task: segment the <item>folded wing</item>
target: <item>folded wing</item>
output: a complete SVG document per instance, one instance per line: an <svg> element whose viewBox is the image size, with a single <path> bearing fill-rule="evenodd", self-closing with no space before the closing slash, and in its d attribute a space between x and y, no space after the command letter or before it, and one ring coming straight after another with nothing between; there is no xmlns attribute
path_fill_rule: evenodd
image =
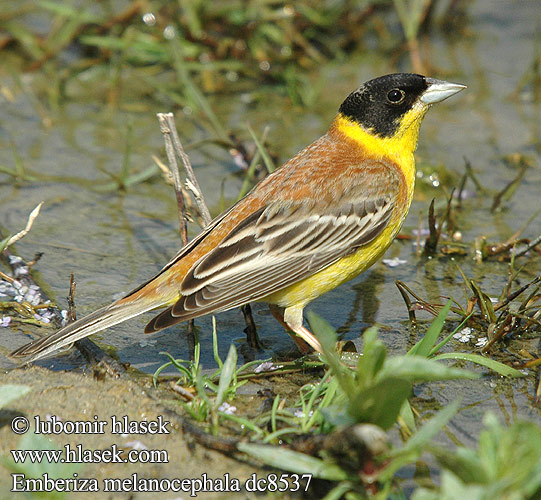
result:
<svg viewBox="0 0 541 500"><path fill-rule="evenodd" d="M153 332L178 322L213 312L224 311L262 298L299 281L331 265L338 260L352 253L378 236L388 224L394 208L399 186L397 174L393 170L382 168L370 172L370 184L362 183L362 173L358 183L343 190L340 200L333 199L331 204L328 196L320 200L306 197L300 202L279 199L266 205L241 222L217 247L195 263L183 280L179 290L180 298L176 303L156 317L146 326L145 333Z"/></svg>

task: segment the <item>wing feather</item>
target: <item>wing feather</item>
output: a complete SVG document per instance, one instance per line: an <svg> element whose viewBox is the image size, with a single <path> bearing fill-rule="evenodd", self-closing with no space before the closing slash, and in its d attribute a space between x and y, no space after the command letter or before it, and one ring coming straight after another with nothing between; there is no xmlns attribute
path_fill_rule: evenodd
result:
<svg viewBox="0 0 541 500"><path fill-rule="evenodd" d="M331 265L339 259L352 253L378 236L388 224L393 212L399 187L398 179L395 173L383 168L383 174L375 182L371 171L372 184L368 185L362 183L351 186L344 191L340 200L304 200L300 202L278 200L267 204L244 220L213 250L197 261L186 275L179 290L180 299L150 322L145 331L155 331L175 323L213 312L224 311L264 297L303 279Z"/></svg>

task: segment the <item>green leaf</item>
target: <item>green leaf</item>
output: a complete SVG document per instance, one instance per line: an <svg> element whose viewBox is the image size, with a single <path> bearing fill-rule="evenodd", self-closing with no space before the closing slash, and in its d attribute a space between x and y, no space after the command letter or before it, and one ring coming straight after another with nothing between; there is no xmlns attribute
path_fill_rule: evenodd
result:
<svg viewBox="0 0 541 500"><path fill-rule="evenodd" d="M489 498L496 500L494 497L487 497L483 488L483 487L475 485L466 485L454 474L447 470L443 472L442 477L441 492L431 492L425 489L420 489L415 492L412 497L412 500L485 500Z"/></svg>
<svg viewBox="0 0 541 500"><path fill-rule="evenodd" d="M14 21L3 20L2 25L2 31L10 34L23 48L26 51L30 54L33 59L38 60L45 56L45 52L40 42L41 37L37 36L22 23Z"/></svg>
<svg viewBox="0 0 541 500"><path fill-rule="evenodd" d="M220 406L224 400L225 395L231 383L234 374L236 369L237 359L237 353L234 344L231 344L228 354L221 371L217 394L216 398L215 403L216 408Z"/></svg>
<svg viewBox="0 0 541 500"><path fill-rule="evenodd" d="M339 481L348 479L348 474L336 465L308 455L288 449L274 446L248 443L240 443L236 446L239 450L253 456L268 465L299 474L311 474L315 477L322 479L334 481Z"/></svg>
<svg viewBox="0 0 541 500"><path fill-rule="evenodd" d="M493 305L490 297L480 289L479 285L474 281L470 279L470 285L472 289L478 300L478 304L480 309L482 313L485 317L490 323L496 323L497 320Z"/></svg>
<svg viewBox="0 0 541 500"><path fill-rule="evenodd" d="M215 360L217 364L219 369L221 370L223 366L223 363L220 357L218 348L217 327L216 323L216 319L214 315L212 315L212 336L213 354L214 360Z"/></svg>
<svg viewBox="0 0 541 500"><path fill-rule="evenodd" d="M447 303L440 311L438 315L431 324L424 337L411 348L408 353L410 355L417 354L415 355L426 357L428 356L437 339L441 333L444 323L452 304L452 300L450 298Z"/></svg>
<svg viewBox="0 0 541 500"><path fill-rule="evenodd" d="M347 395L352 395L356 390L356 384L352 372L342 364L335 348L336 344L336 332L323 318L308 310L307 317L310 326L312 330L316 335L322 346L324 359L332 370L338 381L343 391Z"/></svg>
<svg viewBox="0 0 541 500"><path fill-rule="evenodd" d="M267 151L249 124L246 125L250 134L256 145L257 150L263 159L268 172L272 173L276 168L272 160Z"/></svg>
<svg viewBox="0 0 541 500"><path fill-rule="evenodd" d="M387 377L394 377L407 379L411 382L434 381L438 380L459 379L475 379L480 378L478 374L463 369L451 367L439 362L435 361L436 358L428 359L424 357L407 355L405 356L398 356L388 359L385 364L383 369L378 374L377 379L381 380Z"/></svg>
<svg viewBox="0 0 541 500"><path fill-rule="evenodd" d="M403 403L410 394L412 386L411 382L406 380L394 377L389 377L374 384L370 388L360 391L356 391L352 396L349 403L348 414L354 418L357 422L366 422L373 423L385 429L389 429L396 421Z"/></svg>
<svg viewBox="0 0 541 500"><path fill-rule="evenodd" d="M401 453L412 451L416 449L420 450L444 427L457 412L460 406L460 399L449 404L441 410L427 422L408 440L403 448L397 451Z"/></svg>
<svg viewBox="0 0 541 500"><path fill-rule="evenodd" d="M192 371L187 367L183 364L191 365L192 361L180 359L175 359L172 355L166 352L161 352L159 353L168 357L170 361L160 366L156 371L153 377L154 384L156 384L158 379L159 374L165 369L169 367L169 366L173 366L183 374L190 383L194 382L193 381L193 376Z"/></svg>
<svg viewBox="0 0 541 500"><path fill-rule="evenodd" d="M262 429L255 424L248 418L239 417L233 414L224 413L220 413L220 418L232 421L236 423L240 426L250 430L256 434L257 434L259 438L263 437L265 433Z"/></svg>
<svg viewBox="0 0 541 500"><path fill-rule="evenodd" d="M501 425L495 415L489 411L484 417L483 422L485 427L481 433L479 440L478 453L487 477L486 485L492 490L500 494L522 492L521 498L531 498L535 491L541 488L541 428L537 423L524 421L516 421L509 427Z"/></svg>
<svg viewBox="0 0 541 500"><path fill-rule="evenodd" d="M354 488L354 485L348 482L341 482L325 495L322 500L339 500L343 499L345 494Z"/></svg>
<svg viewBox="0 0 541 500"><path fill-rule="evenodd" d="M441 498L437 492L436 491L432 491L424 488L419 488L414 491L414 492L411 498L411 500L441 500Z"/></svg>
<svg viewBox="0 0 541 500"><path fill-rule="evenodd" d="M515 369L504 364L477 354L461 353L444 353L431 358L434 360L449 359L469 361L486 367L494 371L503 376L518 377L522 377L525 375L520 371Z"/></svg>
<svg viewBox="0 0 541 500"><path fill-rule="evenodd" d="M336 427L352 425L358 421L350 415L345 411L343 406L333 405L326 407L320 408L319 411L326 421L333 426Z"/></svg>
<svg viewBox="0 0 541 500"><path fill-rule="evenodd" d="M211 408L211 403L209 398L207 394L206 385L208 381L204 379L203 375L202 375L199 367L194 367L195 373L191 375L195 378L193 378L193 382L197 390L197 393L200 399L207 405Z"/></svg>
<svg viewBox="0 0 541 500"><path fill-rule="evenodd" d="M12 236L13 235L8 235L7 237L0 241L0 253L4 251L7 246L8 243Z"/></svg>
<svg viewBox="0 0 541 500"><path fill-rule="evenodd" d="M404 424L408 427L410 431L415 431L416 427L414 415L410 404L408 400L405 400L400 411L399 415L403 421Z"/></svg>
<svg viewBox="0 0 541 500"><path fill-rule="evenodd" d="M68 6L62 3L44 0L40 0L39 7L50 11L51 12L67 18L71 18L75 19L81 23L91 23L100 25L106 21L103 17L99 17L91 13L90 10L82 10L79 8Z"/></svg>
<svg viewBox="0 0 541 500"><path fill-rule="evenodd" d="M6 407L10 403L15 400L27 393L31 390L30 386L10 384L0 385L0 408Z"/></svg>
<svg viewBox="0 0 541 500"><path fill-rule="evenodd" d="M461 447L458 447L455 451L451 452L442 448L434 449L429 448L432 453L437 459L441 466L453 472L459 479L465 483L469 483L486 484L489 479L481 461L474 450Z"/></svg>
<svg viewBox="0 0 541 500"><path fill-rule="evenodd" d="M357 380L361 387L366 387L375 379L376 375L381 369L384 364L386 356L386 348L384 343L377 338L377 328L368 328L363 334L363 355L357 360Z"/></svg>
<svg viewBox="0 0 541 500"><path fill-rule="evenodd" d="M465 316L459 325L436 345L432 348L428 356L431 357L435 354L445 345L452 339L457 332L461 330L468 320L473 316L474 312L472 311L469 315Z"/></svg>
<svg viewBox="0 0 541 500"><path fill-rule="evenodd" d="M441 486L435 491L436 497L448 500L477 499L519 499L524 500L538 498L541 490L541 427L535 422L517 421L508 426L501 425L495 415L489 412L483 418L484 427L479 438L478 451L458 446L453 452L446 447L427 444L423 448L432 453L443 469ZM391 461L391 466L402 458L398 451L397 458ZM424 492L412 497L423 499Z"/></svg>
<svg viewBox="0 0 541 500"><path fill-rule="evenodd" d="M333 355L337 360L338 358L335 349L337 338L336 332L328 322L312 311L308 311L307 316L308 322L312 331L316 332L318 339L322 346L323 350Z"/></svg>

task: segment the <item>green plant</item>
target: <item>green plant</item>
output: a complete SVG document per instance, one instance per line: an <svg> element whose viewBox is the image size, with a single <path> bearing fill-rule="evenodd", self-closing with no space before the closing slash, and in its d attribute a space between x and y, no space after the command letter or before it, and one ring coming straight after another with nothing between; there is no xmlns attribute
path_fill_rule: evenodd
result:
<svg viewBox="0 0 541 500"><path fill-rule="evenodd" d="M396 424L406 404L414 383L427 381L477 378L477 375L468 371L447 366L439 362L414 354L387 358L385 345L377 337L377 331L374 327L365 331L363 336L364 344L363 353L354 360L342 357L335 351L336 333L326 322L314 314L308 313L310 325L320 341L323 349L323 357L329 369L320 384L300 391L300 404L302 411L299 428L292 426L277 430L273 422L273 432L265 440L284 435L311 431L317 425L317 431L329 435L327 443L332 443L333 437L341 433L352 434L358 425L374 424L385 431ZM385 498L391 490L394 473L401 467L418 459L427 443L450 419L458 409L458 403L453 403L443 409L419 430L410 437L403 448L371 457L368 444L367 458L362 456L357 466L358 470L352 470L352 460L341 462L340 457L329 452L329 444L323 446L320 451L320 457L308 456L298 451L260 444L241 443L239 449L270 465L299 474L312 474L318 478L338 482L326 498L338 498L347 493L353 498L363 498L368 481L364 470L363 460L376 462L375 472L371 474L370 481L380 483L379 498ZM271 423L277 419L276 399L271 414Z"/></svg>
<svg viewBox="0 0 541 500"><path fill-rule="evenodd" d="M0 386L0 409L7 406L8 404L22 396L31 390L30 386L7 384Z"/></svg>
<svg viewBox="0 0 541 500"><path fill-rule="evenodd" d="M213 434L218 434L220 418L228 418L255 431L255 426L245 419L229 414L222 405L233 397L239 387L245 384L247 380L239 380L238 376L255 364L259 365L260 361L249 362L237 368L237 353L235 347L232 343L225 361L221 360L218 351L218 343L215 319L213 317L213 354L218 367L211 375L203 374L200 362L200 344L197 334L195 336L194 361L189 360L175 359L168 353L162 353L168 357L169 361L158 368L154 374L153 381L156 386L160 372L171 366L175 367L182 375L176 383L182 387L195 388L196 394L188 403L184 403L185 410L197 421L202 422L210 421L210 429Z"/></svg>
<svg viewBox="0 0 541 500"><path fill-rule="evenodd" d="M442 332L445 320L451 308L452 300L449 300L445 306L440 311L421 340L414 345L408 352L410 356L414 355L434 360L442 360L447 359L468 361L488 368L503 376L522 377L523 375L520 371L508 366L504 364L478 354L456 352L437 354L453 337L466 323L473 313L468 314L459 325L440 342L435 344Z"/></svg>
<svg viewBox="0 0 541 500"><path fill-rule="evenodd" d="M319 457L309 456L294 450L254 443L241 443L239 449L270 465L299 474L307 474L336 483L325 499L337 499L347 494L350 499L365 498L366 486L377 485L375 498L385 499L394 490L393 479L399 469L418 460L427 449L444 457L444 453L430 446L431 440L447 423L459 409L458 401L444 407L416 431L414 415L408 400L414 383L429 381L478 378L473 372L447 366L439 362L447 356L436 354L452 337L456 330L437 343L451 305L450 300L430 326L423 338L404 356L387 357L385 345L378 339L376 328L369 329L363 333L364 346L362 355L355 358L340 357L335 351L336 333L325 321L313 314L308 314L310 325L323 346L323 359L330 368L319 383L301 388L298 405L301 414L296 421L284 412L277 412L277 396L269 417L273 430L263 442L307 432L323 433L329 436L324 443L332 443L340 433L353 436L357 425L374 424L386 431L399 422L408 429L405 445L370 456L370 450L360 459L356 470L352 470L353 460L341 461L340 454L348 455L345 451L330 453L328 444L320 447ZM457 357L456 359L465 359L491 368L504 375L518 375L518 371L496 362L486 363L482 356ZM368 478L363 461L373 463L367 469L372 471ZM287 427L277 428L278 418L285 423Z"/></svg>
<svg viewBox="0 0 541 500"><path fill-rule="evenodd" d="M415 433L406 443L404 447L382 452L374 456L369 442L361 451L359 463L351 460L351 456L344 452L347 461L340 462L340 455L336 456L324 449L320 452L321 458L286 448L252 443L238 443L238 449L271 466L298 474L309 474L314 478L326 480L335 483L323 500L338 500L345 495L348 500L366 499L368 488L372 493L372 498L380 500L388 499L393 487L393 479L396 471L409 463L413 463L419 459L428 443L447 423L458 410L458 402L454 402L440 411ZM346 426L343 432L352 440L356 432L356 427ZM339 429L329 435L328 442L332 442L341 431ZM385 449L380 444L378 448Z"/></svg>
<svg viewBox="0 0 541 500"><path fill-rule="evenodd" d="M457 500L467 498L471 500L533 500L541 498L541 425L531 422L517 421L507 428L501 425L494 414L488 412L484 418L484 428L480 435L477 450L461 447L451 451L440 447L428 446L427 448L436 458L443 469L440 487L432 489L419 488L414 494L411 500Z"/></svg>
<svg viewBox="0 0 541 500"><path fill-rule="evenodd" d="M447 366L422 356L415 355L397 356L387 359L385 345L377 337L377 329L371 328L364 332L363 337L364 342L363 355L359 357L355 369L345 365L334 349L336 334L328 324L314 314L308 314L311 327L316 331L323 348L325 360L337 381L339 388L328 408L323 411L325 419L332 425L349 425L360 422L373 423L385 429L390 428L397 420L400 410L410 394L413 384L419 382L464 378L473 379L479 377L472 372Z"/></svg>

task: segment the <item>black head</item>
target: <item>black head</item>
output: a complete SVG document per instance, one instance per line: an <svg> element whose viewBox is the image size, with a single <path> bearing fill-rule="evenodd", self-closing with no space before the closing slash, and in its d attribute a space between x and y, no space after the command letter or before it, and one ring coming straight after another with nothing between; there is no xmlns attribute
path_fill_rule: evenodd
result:
<svg viewBox="0 0 541 500"><path fill-rule="evenodd" d="M349 95L339 108L340 113L381 137L390 137L395 133L404 114L408 112L419 99L429 86L427 80L424 76L416 74L398 73L384 76L368 81Z"/></svg>

